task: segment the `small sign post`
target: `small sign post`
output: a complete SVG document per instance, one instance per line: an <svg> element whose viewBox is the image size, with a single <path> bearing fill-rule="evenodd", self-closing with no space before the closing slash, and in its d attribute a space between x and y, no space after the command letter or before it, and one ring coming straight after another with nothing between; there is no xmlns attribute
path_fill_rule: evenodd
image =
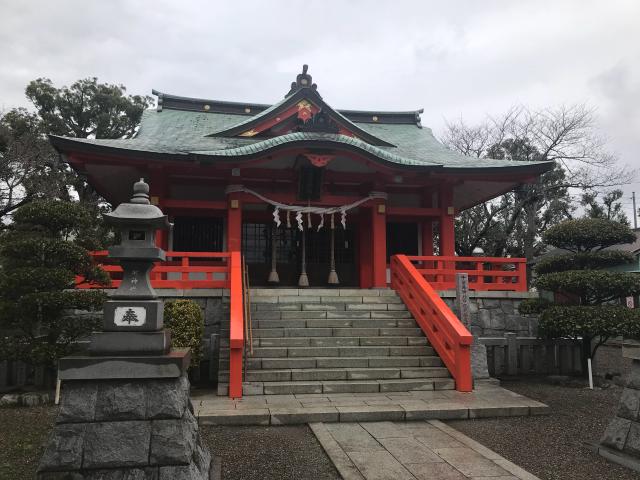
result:
<svg viewBox="0 0 640 480"><path fill-rule="evenodd" d="M469 282L467 273L456 273L456 302L459 318L466 328L471 332L471 309L469 295ZM480 342L478 337L474 334L474 338L471 348L471 363L472 373L474 380L489 378L487 359L486 346Z"/></svg>

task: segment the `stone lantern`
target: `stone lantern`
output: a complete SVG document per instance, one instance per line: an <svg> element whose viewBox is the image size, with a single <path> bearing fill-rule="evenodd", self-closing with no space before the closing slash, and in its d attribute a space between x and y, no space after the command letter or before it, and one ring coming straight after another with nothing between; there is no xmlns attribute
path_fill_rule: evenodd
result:
<svg viewBox="0 0 640 480"><path fill-rule="evenodd" d="M158 299L150 281L150 273L154 263L165 259L165 252L155 245L155 231L170 227L167 218L158 207L150 204L149 197L149 187L142 179L133 186L134 193L130 202L121 204L111 213L105 214L106 223L119 229L121 236L121 243L109 248L109 257L119 260L123 270L123 276L120 286L105 304L103 326L104 332L98 332L93 335L90 350L91 354L109 354L130 353L149 354L168 353L170 346L170 333L163 330L163 302Z"/></svg>
<svg viewBox="0 0 640 480"><path fill-rule="evenodd" d="M109 249L109 257L120 260L123 270L123 281L104 306L103 331L93 333L88 354L60 358L58 373L62 388L59 414L39 465L37 479L42 480L57 478L119 478L206 480L212 479L211 454L199 436L198 424L190 398L190 385L186 374L190 359L189 349L172 349L169 332L163 331L163 305L151 286L149 274L154 262L163 260L166 253L155 245L155 230L168 227L167 216L149 202L149 186L142 180L134 184L134 195L130 202L120 205L104 219L121 231L121 243Z"/></svg>

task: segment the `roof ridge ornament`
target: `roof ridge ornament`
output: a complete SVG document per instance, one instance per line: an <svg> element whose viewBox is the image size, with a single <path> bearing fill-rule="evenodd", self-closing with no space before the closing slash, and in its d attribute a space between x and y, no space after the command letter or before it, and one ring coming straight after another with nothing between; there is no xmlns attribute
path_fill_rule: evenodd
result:
<svg viewBox="0 0 640 480"><path fill-rule="evenodd" d="M308 72L308 65L304 63L301 73L296 76L296 81L291 83L291 88L289 92L285 96L285 98L290 96L294 93L303 88L310 88L317 91L317 85L314 83L312 83L312 76L306 72Z"/></svg>

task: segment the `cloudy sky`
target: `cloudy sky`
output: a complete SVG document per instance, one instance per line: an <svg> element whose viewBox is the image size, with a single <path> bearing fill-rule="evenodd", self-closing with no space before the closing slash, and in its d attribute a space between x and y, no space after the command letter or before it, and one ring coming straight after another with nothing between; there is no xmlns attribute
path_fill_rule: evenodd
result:
<svg viewBox="0 0 640 480"><path fill-rule="evenodd" d="M620 162L640 169L640 6L639 0L431 1L316 0L278 1L147 1L125 0L93 1L0 0L0 109L29 105L24 98L24 86L35 77L49 77L58 87L88 76L97 76L100 81L126 84L129 92L150 94L152 88L170 93L218 99L272 103L283 97L304 62L325 99L336 108L363 109L425 109L422 122L440 134L446 121L461 118L470 123L481 119L487 114L499 114L515 103L538 108L583 102L597 109L602 132L609 138L609 148L620 156ZM624 190L640 193L640 176Z"/></svg>

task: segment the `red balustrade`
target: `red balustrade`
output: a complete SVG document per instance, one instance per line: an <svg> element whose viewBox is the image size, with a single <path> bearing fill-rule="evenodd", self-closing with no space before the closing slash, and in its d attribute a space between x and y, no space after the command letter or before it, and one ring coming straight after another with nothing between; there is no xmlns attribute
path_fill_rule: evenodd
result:
<svg viewBox="0 0 640 480"><path fill-rule="evenodd" d="M230 365L229 396L236 399L242 396L243 359L245 338L244 333L244 319L242 265L240 252L179 252L167 251L165 261L156 263L150 274L152 286L159 289L181 289L226 288L230 289ZM108 251L98 251L91 254L94 259L108 274L111 280L111 287L116 288L120 285L122 277L122 269L120 265L108 258ZM79 276L76 280L76 288L104 288L103 284L85 283Z"/></svg>
<svg viewBox="0 0 640 480"><path fill-rule="evenodd" d="M232 398L238 398L242 397L243 359L244 346L245 342L244 333L244 294L241 253L237 251L230 253L230 262L229 266L230 276L229 286L230 290L230 356L229 379L229 388L228 395Z"/></svg>
<svg viewBox="0 0 640 480"><path fill-rule="evenodd" d="M404 255L396 255L391 258L391 286L400 296L455 380L457 390L463 392L470 392L472 388L472 383L470 349L473 339L471 334L441 298L419 270L415 268L410 259L424 257L408 257Z"/></svg>
<svg viewBox="0 0 640 480"><path fill-rule="evenodd" d="M444 256L407 256L408 260L413 264L418 273L424 277L435 290L455 290L455 273L467 273L469 277L469 290L484 291L492 290L499 291L527 291L526 258L472 257Z"/></svg>
<svg viewBox="0 0 640 480"><path fill-rule="evenodd" d="M166 251L166 261L157 262L151 272L151 283L154 288L165 289L191 289L214 288L229 288L229 260L230 254L226 252L182 252ZM98 251L90 253L97 264L107 272L111 280L111 286L117 288L120 284L122 276L122 268L118 263L108 258L108 251ZM77 288L103 288L103 285L92 283L83 283L80 276L77 280Z"/></svg>

